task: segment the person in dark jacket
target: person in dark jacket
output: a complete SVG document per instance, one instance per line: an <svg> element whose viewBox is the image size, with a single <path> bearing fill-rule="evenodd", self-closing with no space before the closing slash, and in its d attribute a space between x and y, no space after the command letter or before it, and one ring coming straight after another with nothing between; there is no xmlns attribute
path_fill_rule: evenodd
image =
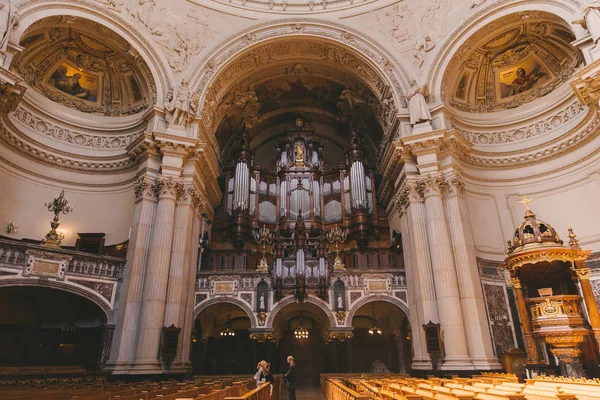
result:
<svg viewBox="0 0 600 400"><path fill-rule="evenodd" d="M290 355L286 358L289 365L288 369L284 376L285 381L286 380L287 384L288 400L296 400L296 366L294 362L294 357Z"/></svg>

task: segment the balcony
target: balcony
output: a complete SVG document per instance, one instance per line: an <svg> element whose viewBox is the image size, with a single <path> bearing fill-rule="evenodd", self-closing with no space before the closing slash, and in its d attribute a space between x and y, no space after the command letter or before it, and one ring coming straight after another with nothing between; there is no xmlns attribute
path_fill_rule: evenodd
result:
<svg viewBox="0 0 600 400"><path fill-rule="evenodd" d="M582 307L582 298L578 295L556 295L552 296L532 298L527 301L531 312L534 332L539 334L550 333L554 333L558 331L570 331L577 328L582 328L587 326Z"/></svg>
<svg viewBox="0 0 600 400"><path fill-rule="evenodd" d="M88 253L60 248L50 248L39 245L16 241L0 239L0 286L36 285L74 292L108 308L113 309L118 285L122 279L126 263L125 259Z"/></svg>

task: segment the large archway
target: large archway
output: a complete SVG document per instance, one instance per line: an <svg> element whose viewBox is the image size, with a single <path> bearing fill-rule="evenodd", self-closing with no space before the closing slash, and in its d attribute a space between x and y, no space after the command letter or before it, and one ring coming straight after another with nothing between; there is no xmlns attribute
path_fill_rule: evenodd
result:
<svg viewBox="0 0 600 400"><path fill-rule="evenodd" d="M191 360L194 374L212 375L217 374L249 374L255 371L256 347L255 343L250 337L251 321L246 310L234 302L220 301L203 308L197 315L192 334L192 343Z"/></svg>
<svg viewBox="0 0 600 400"><path fill-rule="evenodd" d="M102 356L105 351L107 318L103 310L89 300L75 294L60 290L35 286L0 286L0 366L9 366L67 365L83 367L88 370L97 370L102 362Z"/></svg>
<svg viewBox="0 0 600 400"><path fill-rule="evenodd" d="M350 344L351 358L348 368L353 372L386 372L405 373L409 371L412 360L412 350L409 318L403 309L394 303L377 299L373 299L364 303L352 312L350 316L354 334Z"/></svg>
<svg viewBox="0 0 600 400"><path fill-rule="evenodd" d="M324 372L332 372L339 368L334 364L334 351L329 340L332 326L330 316L315 302L319 301L315 299L304 302L296 302L290 297L283 306L277 309L272 321L273 334L278 343L278 350L275 357L271 362L275 368L275 372L284 372L287 367L286 362L287 355L293 355L297 368L298 387L307 386L318 386L320 374ZM305 331L306 335L300 335L301 330Z"/></svg>

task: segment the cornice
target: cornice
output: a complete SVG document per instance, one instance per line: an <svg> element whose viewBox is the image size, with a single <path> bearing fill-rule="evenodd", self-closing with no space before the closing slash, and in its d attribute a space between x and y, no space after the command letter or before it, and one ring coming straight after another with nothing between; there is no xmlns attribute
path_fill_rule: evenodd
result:
<svg viewBox="0 0 600 400"><path fill-rule="evenodd" d="M31 159L65 170L92 173L114 173L127 171L135 168L136 164L125 154L117 156L102 157L86 156L66 152L55 149L38 142L21 132L15 127L7 116L5 115L0 118L0 140L5 143L8 147L18 152L25 157Z"/></svg>
<svg viewBox="0 0 600 400"><path fill-rule="evenodd" d="M487 152L472 150L463 156L462 160L466 163L470 165L483 168L500 169L512 169L537 164L551 160L573 151L585 145L595 138L600 134L600 118L595 111L589 111L584 120L574 128L563 135L545 143L530 148L517 150L510 152Z"/></svg>
<svg viewBox="0 0 600 400"><path fill-rule="evenodd" d="M24 127L29 128L35 133L43 135L57 141L80 147L84 147L96 149L108 149L112 150L126 148L141 135L143 135L143 129L134 132L115 135L98 134L94 134L71 130L59 125L53 123L38 116L20 105L10 116L18 123Z"/></svg>

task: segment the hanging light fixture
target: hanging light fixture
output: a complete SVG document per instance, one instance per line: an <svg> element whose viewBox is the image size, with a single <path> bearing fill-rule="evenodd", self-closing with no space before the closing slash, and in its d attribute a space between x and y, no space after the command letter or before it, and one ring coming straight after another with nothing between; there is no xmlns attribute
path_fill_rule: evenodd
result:
<svg viewBox="0 0 600 400"><path fill-rule="evenodd" d="M309 335L309 333L308 329L304 328L303 325L303 316L302 303L301 305L300 327L298 327L294 330L294 334L295 338L300 340L304 339L308 339Z"/></svg>
<svg viewBox="0 0 600 400"><path fill-rule="evenodd" d="M232 324L230 316L231 309L231 305L230 304L226 323L224 328L220 332L220 336L225 337L231 337L235 336L235 332L232 328Z"/></svg>
<svg viewBox="0 0 600 400"><path fill-rule="evenodd" d="M370 335L381 335L382 333L381 329L377 326L376 321L375 311L374 304L373 305L373 309L372 313L373 325L368 331Z"/></svg>

